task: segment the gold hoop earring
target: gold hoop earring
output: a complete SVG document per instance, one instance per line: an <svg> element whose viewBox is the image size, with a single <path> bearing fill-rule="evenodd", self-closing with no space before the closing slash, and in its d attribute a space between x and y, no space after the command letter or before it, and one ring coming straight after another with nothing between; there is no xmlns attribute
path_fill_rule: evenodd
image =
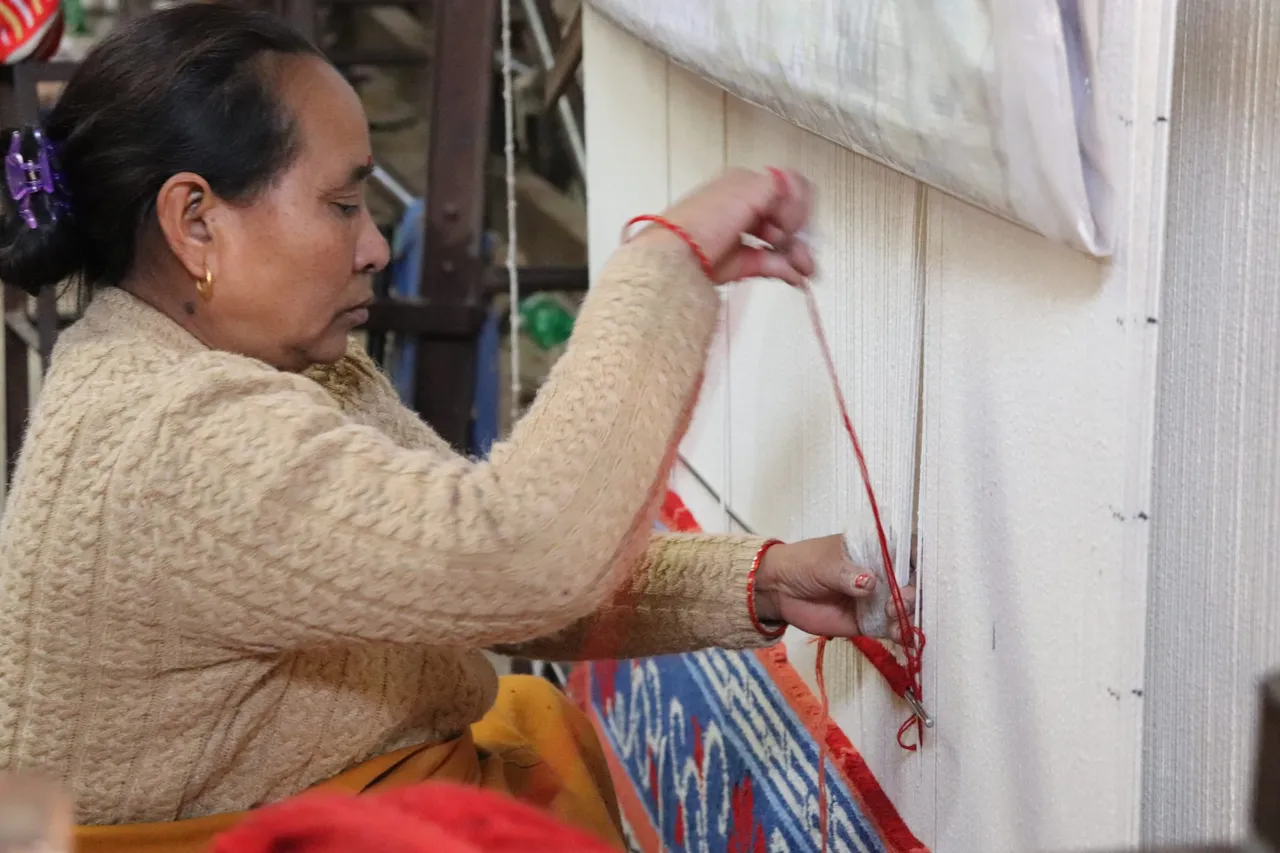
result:
<svg viewBox="0 0 1280 853"><path fill-rule="evenodd" d="M211 298L213 287L213 274L207 266L203 280L197 280L196 287L198 294L206 301Z"/></svg>

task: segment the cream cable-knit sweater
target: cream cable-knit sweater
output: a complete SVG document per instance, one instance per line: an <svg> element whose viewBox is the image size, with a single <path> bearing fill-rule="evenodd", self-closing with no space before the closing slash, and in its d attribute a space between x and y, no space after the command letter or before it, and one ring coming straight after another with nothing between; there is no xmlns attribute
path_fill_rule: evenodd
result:
<svg viewBox="0 0 1280 853"><path fill-rule="evenodd" d="M621 248L585 302L572 343L514 435L480 463L460 457L399 403L390 385L357 349L338 365L299 377L246 358L208 349L163 315L121 290L104 290L59 342L31 424L0 530L0 768L42 771L70 787L84 823L159 821L236 810L289 795L382 751L452 736L483 715L495 697L496 674L478 649L522 644L538 656L572 658L589 638L590 653L637 656L710 646L748 647L764 643L747 617L745 580L761 539L649 536L656 481L689 407L716 320L719 301L682 244L652 243Z"/></svg>

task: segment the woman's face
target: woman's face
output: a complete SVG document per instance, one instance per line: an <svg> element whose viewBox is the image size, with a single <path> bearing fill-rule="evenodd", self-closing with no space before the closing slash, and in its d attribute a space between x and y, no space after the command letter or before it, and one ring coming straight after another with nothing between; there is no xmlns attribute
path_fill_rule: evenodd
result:
<svg viewBox="0 0 1280 853"><path fill-rule="evenodd" d="M368 317L365 307L373 297L372 276L388 263L389 249L365 206L365 185L372 163L367 121L359 97L335 69L316 58L289 57L277 65L278 95L296 121L299 151L294 161L265 192L248 205L213 203L203 217L203 263L213 276L206 298L196 296L193 284L184 302L185 325L210 346L255 357L284 370L300 370L314 364L335 362L344 356L348 334ZM199 253L181 253L188 271L201 269Z"/></svg>

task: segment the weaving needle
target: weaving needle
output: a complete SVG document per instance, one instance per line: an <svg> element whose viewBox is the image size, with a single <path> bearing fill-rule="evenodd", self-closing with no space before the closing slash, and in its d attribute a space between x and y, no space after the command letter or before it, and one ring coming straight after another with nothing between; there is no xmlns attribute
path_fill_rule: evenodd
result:
<svg viewBox="0 0 1280 853"><path fill-rule="evenodd" d="M925 709L922 703L917 699L913 688L908 688L903 695L904 700L908 703L916 717L920 719L926 728L932 729L934 726L934 722Z"/></svg>

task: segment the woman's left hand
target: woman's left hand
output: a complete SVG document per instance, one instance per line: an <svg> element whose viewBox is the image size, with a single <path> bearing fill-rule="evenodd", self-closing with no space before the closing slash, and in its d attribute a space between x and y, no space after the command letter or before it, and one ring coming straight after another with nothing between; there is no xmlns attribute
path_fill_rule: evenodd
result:
<svg viewBox="0 0 1280 853"><path fill-rule="evenodd" d="M854 565L848 556L842 536L834 535L787 544L775 545L767 550L757 570L755 589L756 616L763 622L783 622L814 636L849 637L862 633L857 614L859 601L871 598L879 581L869 570ZM901 643L901 632L891 597L885 604L890 636L882 638ZM915 601L914 587L902 587L903 599L909 613L914 615Z"/></svg>

